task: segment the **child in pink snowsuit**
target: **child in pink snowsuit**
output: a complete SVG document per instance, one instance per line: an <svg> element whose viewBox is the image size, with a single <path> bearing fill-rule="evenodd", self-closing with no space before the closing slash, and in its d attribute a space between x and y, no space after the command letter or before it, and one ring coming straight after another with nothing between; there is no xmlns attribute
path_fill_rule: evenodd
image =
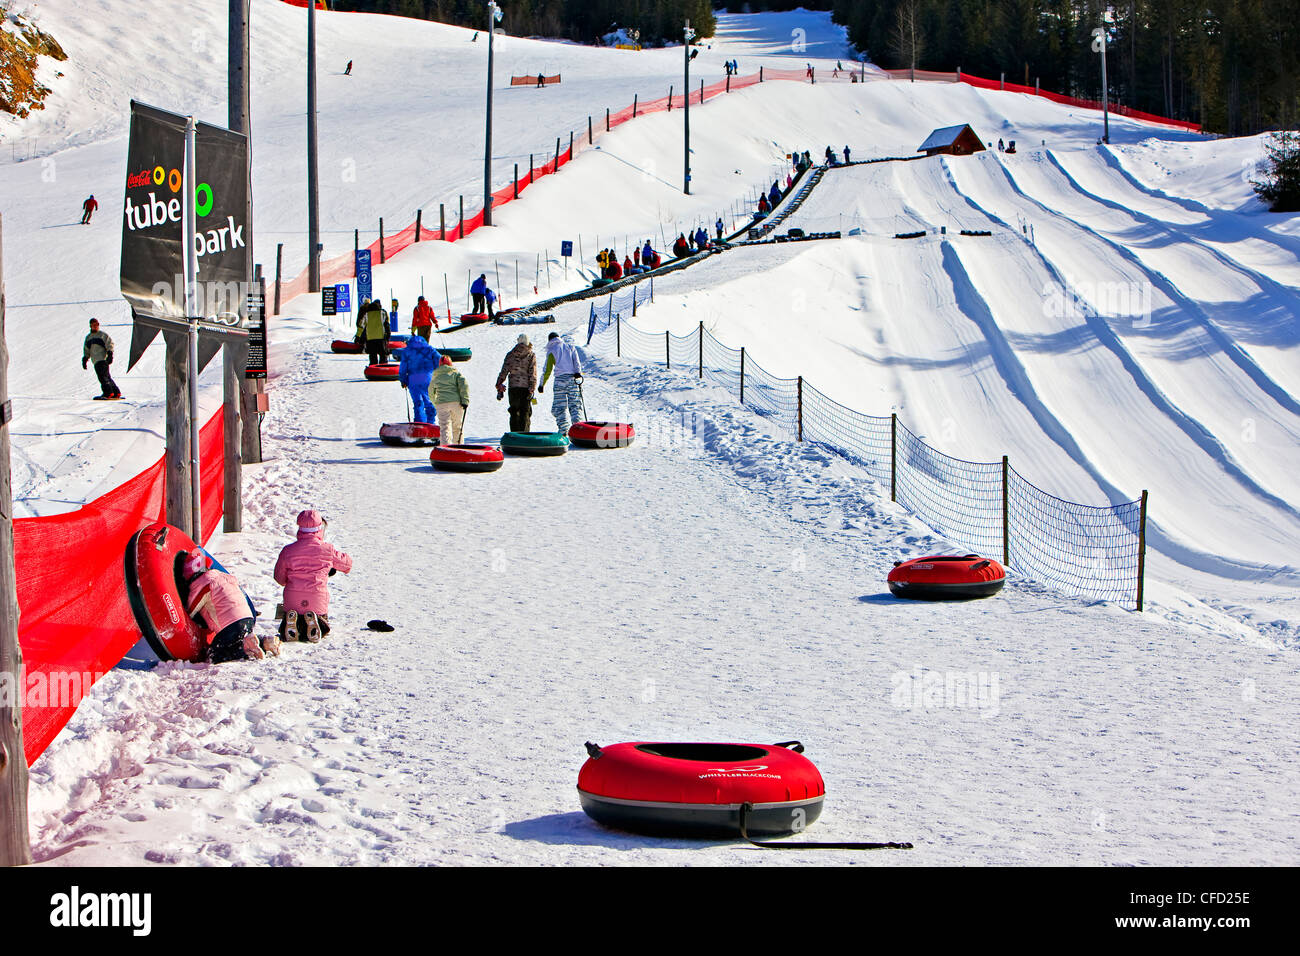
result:
<svg viewBox="0 0 1300 956"><path fill-rule="evenodd" d="M264 654L254 633L254 618L245 595L233 575L210 567L207 555L196 549L187 555L183 567L188 584L187 612L206 628L204 660L213 663L250 659L262 659Z"/></svg>
<svg viewBox="0 0 1300 956"><path fill-rule="evenodd" d="M316 510L306 510L299 514L297 521L297 540L281 550L274 571L274 580L284 588L283 602L284 616L280 633L281 639L287 641L306 640L313 643L329 632L328 612L329 602L328 579L335 571L351 572L352 559L325 541L322 534L328 524Z"/></svg>

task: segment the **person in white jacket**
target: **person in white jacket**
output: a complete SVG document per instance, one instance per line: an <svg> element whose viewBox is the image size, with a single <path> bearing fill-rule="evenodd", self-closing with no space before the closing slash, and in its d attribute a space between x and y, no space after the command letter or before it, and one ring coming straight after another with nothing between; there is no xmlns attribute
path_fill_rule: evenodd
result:
<svg viewBox="0 0 1300 956"><path fill-rule="evenodd" d="M538 387L539 394L543 392L546 383L554 370L555 380L552 412L556 420L558 432L566 434L571 425L581 420L581 399L579 388L582 378L581 362L575 345L551 331L548 341L546 362L542 379Z"/></svg>

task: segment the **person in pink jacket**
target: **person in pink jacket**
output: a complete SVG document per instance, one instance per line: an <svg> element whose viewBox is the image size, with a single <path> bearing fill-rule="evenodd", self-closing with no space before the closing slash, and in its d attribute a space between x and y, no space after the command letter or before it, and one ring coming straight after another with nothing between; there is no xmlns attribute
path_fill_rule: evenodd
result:
<svg viewBox="0 0 1300 956"><path fill-rule="evenodd" d="M325 541L323 536L327 523L315 509L299 513L297 520L297 540L281 550L274 571L274 580L284 588L283 602L284 616L280 632L281 640L288 641L306 640L313 643L329 632L328 612L329 602L328 577L339 571L349 573L352 566L351 558Z"/></svg>
<svg viewBox="0 0 1300 956"><path fill-rule="evenodd" d="M254 632L254 618L246 597L233 575L209 566L209 558L199 549L188 553L183 565L183 571L188 583L187 612L205 627L205 660L212 663L249 659L261 659L265 656ZM278 646L268 646L268 653L278 654Z"/></svg>

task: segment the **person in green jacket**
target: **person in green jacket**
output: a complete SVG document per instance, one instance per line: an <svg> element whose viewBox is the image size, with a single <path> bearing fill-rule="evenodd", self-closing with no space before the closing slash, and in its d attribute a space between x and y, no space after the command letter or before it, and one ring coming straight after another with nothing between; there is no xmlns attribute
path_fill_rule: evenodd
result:
<svg viewBox="0 0 1300 956"><path fill-rule="evenodd" d="M360 309L357 328L357 341L363 341L369 357L370 365L388 364L388 350L387 343L390 332L389 319L378 300L370 300L362 304Z"/></svg>
<svg viewBox="0 0 1300 956"><path fill-rule="evenodd" d="M430 399L435 406L440 433L440 444L462 444L464 419L469 403L469 392L467 380L455 368L451 359L445 353L438 368L434 373L429 388Z"/></svg>

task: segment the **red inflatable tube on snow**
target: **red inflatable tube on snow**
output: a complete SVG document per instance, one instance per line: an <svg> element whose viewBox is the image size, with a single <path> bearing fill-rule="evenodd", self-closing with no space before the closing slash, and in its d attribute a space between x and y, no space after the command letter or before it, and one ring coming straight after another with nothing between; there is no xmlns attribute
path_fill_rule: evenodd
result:
<svg viewBox="0 0 1300 956"><path fill-rule="evenodd" d="M395 445L421 445L438 442L440 435L439 426L433 423L415 422L383 423L379 432L380 439L386 444Z"/></svg>
<svg viewBox="0 0 1300 956"><path fill-rule="evenodd" d="M364 375L367 380L376 381L394 381L398 380L400 366L396 363L386 363L388 364L369 365L365 368Z"/></svg>
<svg viewBox="0 0 1300 956"><path fill-rule="evenodd" d="M929 556L896 563L888 578L889 590L897 597L924 600L945 600L987 597L997 593L1003 586L1006 576L1004 568L996 561L974 555L947 555L943 556Z"/></svg>
<svg viewBox="0 0 1300 956"><path fill-rule="evenodd" d="M129 541L125 556L125 579L129 601L137 624L151 647L161 660L197 661L202 657L205 646L203 631L188 614L179 582L184 553L199 547L183 531L162 523L153 523L138 531Z"/></svg>
<svg viewBox="0 0 1300 956"><path fill-rule="evenodd" d="M741 804L752 804L745 821L750 835L779 836L801 830L819 817L825 794L824 781L814 764L802 755L802 745L793 741L779 744L629 742L603 747L588 743L589 758L579 773L578 790L583 810L596 821L610 827L651 835L723 838L739 836Z"/></svg>
<svg viewBox="0 0 1300 956"><path fill-rule="evenodd" d="M571 426L568 432L569 439L576 446L590 448L620 448L629 446L635 438L635 431L633 425L629 423L598 421L580 421Z"/></svg>
<svg viewBox="0 0 1300 956"><path fill-rule="evenodd" d="M460 315L458 322L462 325L466 325L485 322L489 321L489 315L485 313L468 313Z"/></svg>
<svg viewBox="0 0 1300 956"><path fill-rule="evenodd" d="M465 472L491 472L499 469L503 465L504 455L500 448L487 445L454 445L450 444L437 446L431 451L430 458L433 468L444 471Z"/></svg>
<svg viewBox="0 0 1300 956"><path fill-rule="evenodd" d="M332 352L338 354L360 354L366 351L365 346L349 339L350 340L333 340L331 347ZM406 347L406 341L390 340L386 343L389 351Z"/></svg>

